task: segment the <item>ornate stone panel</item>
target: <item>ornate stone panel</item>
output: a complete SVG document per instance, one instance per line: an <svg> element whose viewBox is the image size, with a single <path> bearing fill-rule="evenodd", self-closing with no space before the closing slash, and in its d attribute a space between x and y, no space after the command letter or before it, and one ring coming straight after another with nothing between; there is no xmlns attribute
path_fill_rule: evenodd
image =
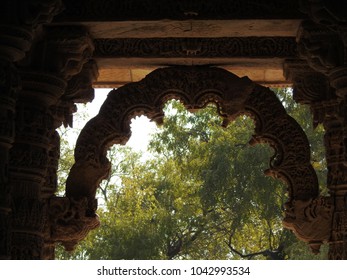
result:
<svg viewBox="0 0 347 280"><path fill-rule="evenodd" d="M98 115L87 123L78 139L75 151L75 163L71 170L67 180L66 193L67 197L74 200L87 199L89 208L93 208L96 190L101 180L107 177L111 165L106 157L107 148L114 144L123 144L127 142L131 134L130 127L131 118L141 115L145 115L157 123L161 123L163 115L162 109L166 101L173 98L181 100L189 111L202 108L212 102L217 104L219 113L224 119L225 125L241 114L248 114L254 118L256 125L255 133L250 144L267 143L274 149L275 155L271 158L269 168L265 174L284 180L288 184L289 198L286 208L285 226L293 230L299 238L311 243L316 251L322 242L329 240L331 219L331 205L328 201L320 203L317 179L314 171L310 163L310 152L307 138L296 121L286 114L285 110L273 92L266 88L252 82L246 77L240 78L229 72L220 68L198 67L173 67L155 70L140 82L129 84L110 92ZM310 219L298 219L305 216L307 211L313 213ZM314 232L318 230L319 236ZM321 217L321 212L326 214ZM318 229L320 225L325 225Z"/></svg>
<svg viewBox="0 0 347 280"><path fill-rule="evenodd" d="M289 58L297 56L297 52L295 38L291 37L226 37L222 38L152 38L140 39L136 38L112 39L94 39L95 50L94 57L143 57L141 58L163 57L167 58L174 57L205 57L209 58L228 57L240 57L261 58L282 57Z"/></svg>

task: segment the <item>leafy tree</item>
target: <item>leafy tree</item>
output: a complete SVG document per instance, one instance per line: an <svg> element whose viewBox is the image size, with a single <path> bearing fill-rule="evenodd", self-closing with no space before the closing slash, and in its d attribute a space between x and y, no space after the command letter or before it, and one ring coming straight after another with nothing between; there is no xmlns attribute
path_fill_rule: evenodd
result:
<svg viewBox="0 0 347 280"><path fill-rule="evenodd" d="M169 102L166 108L167 113L162 128L152 138L149 149L153 156L147 161L140 161L141 155L125 147L114 147L109 155L113 163L114 168L109 179L104 182L100 189L102 205L99 210L102 224L98 230L93 231L71 257L58 250L58 258L97 259L273 259L301 259L324 258L324 255L314 256L306 249L306 245L296 239L291 232L283 229L281 221L283 212L283 205L286 200L285 186L281 182L263 175L273 151L266 145L249 146L248 142L254 130L254 125L251 119L241 116L225 129L221 128L222 119L217 115L215 106L210 106L193 114L188 113L180 102ZM313 163L321 180L326 175L322 138L323 128L313 129L309 110L292 102L286 90L278 90L278 94L288 111L302 126L309 137L313 152Z"/></svg>

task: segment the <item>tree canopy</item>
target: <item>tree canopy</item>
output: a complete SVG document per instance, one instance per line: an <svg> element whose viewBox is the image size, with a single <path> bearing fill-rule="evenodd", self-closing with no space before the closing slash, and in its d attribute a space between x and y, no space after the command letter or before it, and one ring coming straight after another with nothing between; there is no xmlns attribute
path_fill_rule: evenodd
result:
<svg viewBox="0 0 347 280"><path fill-rule="evenodd" d="M99 213L101 221L100 228L92 232L80 245L73 254L67 254L59 247L57 251L57 258L94 259L303 259L326 258L325 250L318 256L311 254L305 244L297 240L294 235L282 227L283 206L287 198L285 183L263 175L263 171L268 168L269 160L273 153L272 149L266 145L249 146L248 143L254 130L254 123L249 117L240 116L226 128L221 127L222 122L214 105L210 105L194 114L188 112L179 101L170 101L166 106L164 123L152 137L148 147L149 155L145 159L128 147L116 146L110 150L109 157L113 165L109 179L103 182L99 191ZM301 124L309 139L312 150L312 160L322 187L325 182L326 171L323 144L323 128L313 128L309 109L292 101L289 89L276 90L287 111ZM71 161L71 155L63 144L64 157L61 161L62 170L66 170L67 162ZM65 177L66 172L62 172L60 176Z"/></svg>

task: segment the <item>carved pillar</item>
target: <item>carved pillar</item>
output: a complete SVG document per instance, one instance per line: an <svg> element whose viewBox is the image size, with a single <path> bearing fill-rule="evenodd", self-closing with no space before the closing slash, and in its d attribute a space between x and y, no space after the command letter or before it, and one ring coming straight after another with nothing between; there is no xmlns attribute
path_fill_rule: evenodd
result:
<svg viewBox="0 0 347 280"><path fill-rule="evenodd" d="M68 240L70 238L74 240L76 239L70 231L68 235L67 225L65 231L57 231L56 226L56 222L60 223L63 220L57 221L58 217L62 218L60 213L64 213L66 219L73 218L70 220L75 221L73 217L66 215L71 208L70 202L65 199L56 197L55 193L57 189L57 175L58 163L60 155L60 137L57 131L54 131L53 137L51 139L47 172L46 180L42 190L42 196L49 199L51 206L49 210L50 214L50 220L46 228L45 239L45 259L54 259L54 255L55 243L58 238ZM75 103L84 103L91 102L94 98L94 89L91 84L96 80L98 73L96 62L91 60L84 64L81 72L73 77L69 80L65 91L63 95L59 100L57 104L50 107L50 112L54 120L54 130L63 124L65 127L73 125L73 118L72 114L76 111ZM60 212L56 212L55 207L68 207ZM75 244L70 243L71 247L70 250L72 250ZM59 203L63 203L63 205L58 206Z"/></svg>
<svg viewBox="0 0 347 280"><path fill-rule="evenodd" d="M0 259L9 259L11 255L10 251L11 245L11 236L10 234L12 213L11 198L8 173L9 157L9 151L14 141L15 133L15 110L18 91L21 86L20 79L17 68L13 64L22 59L31 46L35 30L43 23L50 22L55 15L61 11L62 4L61 0L39 1L32 1L20 0L18 1L6 1L1 4L0 17L0 119L0 222Z"/></svg>
<svg viewBox="0 0 347 280"><path fill-rule="evenodd" d="M18 58L15 54L11 53L10 47L0 46L0 259L6 259L10 258L9 250L10 246L10 238L9 233L11 213L10 196L10 190L8 182L8 173L9 151L14 141L14 131L15 127L14 123L15 115L15 106L17 95L20 85L17 69L13 66L13 61ZM1 28L0 29L0 34L3 34Z"/></svg>
<svg viewBox="0 0 347 280"><path fill-rule="evenodd" d="M327 80L330 87L328 95L326 99L312 106L316 116L316 122L322 122L326 130L325 138L325 143L328 171L327 186L333 200L334 206L334 210L330 242L329 259L347 259L347 140L347 117L346 113L347 105L347 38L346 17L345 12L346 8L346 3L331 1L330 2L321 0L313 1L308 0L303 8L309 15L313 21L304 21L299 29L298 38L298 48L301 55L307 62L312 69L324 76L323 80Z"/></svg>
<svg viewBox="0 0 347 280"><path fill-rule="evenodd" d="M84 28L76 26L72 27L47 27L44 31L43 39L37 42L27 60L22 62L21 74L22 86L17 103L16 132L15 142L10 152L10 178L13 206L12 241L12 259L43 259L52 257L51 251L46 248L45 243L49 226L49 199L54 193L56 185L50 181L49 171L56 163L59 152L59 138L55 130L58 125L52 114L51 107L58 103L66 90L67 82L74 75L80 72L84 64L91 56L93 48L92 42Z"/></svg>

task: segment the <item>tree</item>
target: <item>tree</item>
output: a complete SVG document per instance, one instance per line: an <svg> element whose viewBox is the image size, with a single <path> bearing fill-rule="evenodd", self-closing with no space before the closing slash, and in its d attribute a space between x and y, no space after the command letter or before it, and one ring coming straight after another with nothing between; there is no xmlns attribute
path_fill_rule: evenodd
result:
<svg viewBox="0 0 347 280"><path fill-rule="evenodd" d="M283 205L286 200L285 186L281 182L262 175L273 152L268 146L262 145L251 147L248 142L254 129L252 120L244 116L240 117L225 129L221 128L222 119L217 115L215 106L209 106L193 115L187 112L179 102L170 102L166 108L167 114L160 132L154 135L149 148L154 157L144 162L139 160L140 155L124 147L114 148L111 153L117 156L111 159L115 167L111 177L99 188L105 205L99 209L102 224L99 230L92 232L76 252L74 257L94 259L226 259L253 258L274 259L297 258L314 258L292 234L283 228L281 222L283 210ZM322 128L313 129L308 110L294 103L288 97L288 92L277 91L290 114L300 122L310 139L313 150L314 163L321 178L324 177L325 164L322 147Z"/></svg>

